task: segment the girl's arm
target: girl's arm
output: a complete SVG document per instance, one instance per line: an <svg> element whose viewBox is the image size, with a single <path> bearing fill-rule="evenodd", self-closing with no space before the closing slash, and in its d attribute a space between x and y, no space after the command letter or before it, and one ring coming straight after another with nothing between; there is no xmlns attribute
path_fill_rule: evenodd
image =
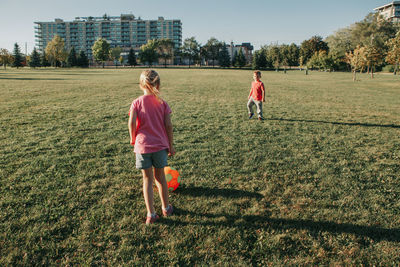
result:
<svg viewBox="0 0 400 267"><path fill-rule="evenodd" d="M133 145L135 144L135 139L136 135L135 130L136 132L136 120L137 116L136 111L135 112L132 108L130 114L128 124L128 126L130 137L130 144Z"/></svg>
<svg viewBox="0 0 400 267"><path fill-rule="evenodd" d="M173 144L173 128L171 120L171 117L169 113L167 113L166 115L165 113L164 123L168 139L169 143L169 156L173 156L175 154L175 150Z"/></svg>

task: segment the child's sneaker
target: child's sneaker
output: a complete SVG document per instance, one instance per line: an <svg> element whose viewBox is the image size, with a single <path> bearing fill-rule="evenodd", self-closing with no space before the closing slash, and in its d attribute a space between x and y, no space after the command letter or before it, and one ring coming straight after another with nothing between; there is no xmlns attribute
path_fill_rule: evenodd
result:
<svg viewBox="0 0 400 267"><path fill-rule="evenodd" d="M156 213L155 215L147 216L146 219L146 225L152 224L156 222L159 218L159 217Z"/></svg>
<svg viewBox="0 0 400 267"><path fill-rule="evenodd" d="M250 113L252 114L249 114L249 119L253 119L252 118L254 115L254 113Z"/></svg>
<svg viewBox="0 0 400 267"><path fill-rule="evenodd" d="M168 217L168 216L172 215L173 211L173 209L172 205L169 205L165 210L164 208L162 209L163 215L164 217Z"/></svg>
<svg viewBox="0 0 400 267"><path fill-rule="evenodd" d="M260 116L261 117L258 117L259 122L260 121L263 121L264 119L264 118Z"/></svg>

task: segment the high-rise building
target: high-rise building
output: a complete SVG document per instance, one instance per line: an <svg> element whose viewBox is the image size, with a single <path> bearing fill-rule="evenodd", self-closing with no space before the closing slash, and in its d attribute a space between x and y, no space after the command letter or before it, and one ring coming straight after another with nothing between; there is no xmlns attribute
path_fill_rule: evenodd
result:
<svg viewBox="0 0 400 267"><path fill-rule="evenodd" d="M374 9L377 12L385 18L386 20L391 21L395 23L399 23L400 21L400 1L394 1L390 3Z"/></svg>
<svg viewBox="0 0 400 267"><path fill-rule="evenodd" d="M166 20L162 17L158 17L158 20L145 20L138 18L131 14L121 14L121 16L111 16L105 15L102 17L76 17L75 20L67 22L56 18L54 22L35 22L35 29L36 45L39 51L43 52L50 41L57 35L63 38L65 42L65 49L70 50L73 46L77 52L84 51L90 59L92 57L92 47L95 41L99 38L105 39L110 43L111 47L120 47L127 51L131 48L137 50L149 40L165 38L172 40L176 48L180 47L182 43L182 24L180 20Z"/></svg>

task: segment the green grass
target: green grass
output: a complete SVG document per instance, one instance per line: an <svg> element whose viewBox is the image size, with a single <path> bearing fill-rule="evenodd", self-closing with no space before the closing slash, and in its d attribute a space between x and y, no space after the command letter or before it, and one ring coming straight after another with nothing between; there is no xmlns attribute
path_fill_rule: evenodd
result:
<svg viewBox="0 0 400 267"><path fill-rule="evenodd" d="M0 72L0 265L144 265L261 265L397 265L400 261L400 99L399 77L381 74L372 80L366 75L358 75L359 81L353 83L351 73L312 73L307 76L297 70L288 73L264 72L262 78L267 88L267 101L264 105L265 121L247 120L246 105L252 71L160 69L163 96L172 108L175 140L177 155L168 162L180 171L183 182L176 192L170 194L170 200L176 208L176 214L150 227L144 226L145 210L140 172L134 168L134 154L130 146L127 127L128 111L131 101L142 93L138 87L139 69L121 70L8 70ZM156 193L156 206L160 213L160 201Z"/></svg>

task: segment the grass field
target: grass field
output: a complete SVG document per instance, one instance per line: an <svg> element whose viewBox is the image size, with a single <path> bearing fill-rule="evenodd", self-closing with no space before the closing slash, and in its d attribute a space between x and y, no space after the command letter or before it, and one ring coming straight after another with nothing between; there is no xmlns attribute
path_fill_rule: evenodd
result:
<svg viewBox="0 0 400 267"><path fill-rule="evenodd" d="M246 104L252 73L246 70L196 70L160 69L163 96L172 108L175 140L177 155L168 162L180 171L183 184L169 197L176 210L175 215L149 227L143 224L146 215L140 172L134 168L134 154L130 146L127 127L128 111L131 101L141 94L138 84L140 69L118 70L8 70L0 72L0 265L144 265L287 265L399 265L400 258L400 81L398 76L379 74L372 80L364 73L355 84L350 73L312 73L307 76L297 70L286 73L263 72L263 80L267 88L267 101L264 105L265 121L247 120ZM156 206L160 214L160 201L156 193Z"/></svg>

